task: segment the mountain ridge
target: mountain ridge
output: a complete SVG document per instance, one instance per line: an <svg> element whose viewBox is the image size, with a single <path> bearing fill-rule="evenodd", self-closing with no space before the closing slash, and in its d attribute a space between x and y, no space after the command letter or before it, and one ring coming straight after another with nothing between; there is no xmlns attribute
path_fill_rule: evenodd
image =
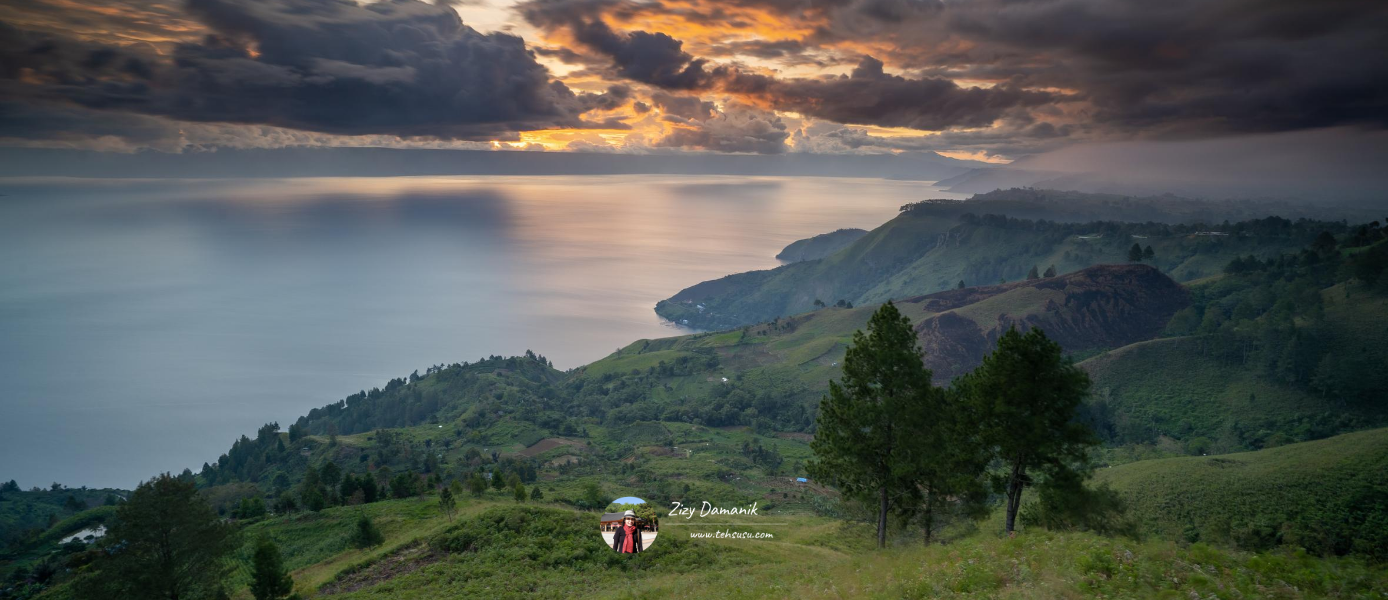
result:
<svg viewBox="0 0 1388 600"><path fill-rule="evenodd" d="M1219 204L1185 199L1143 198L1037 190L1010 190L977 196L969 201L937 200L904 205L899 215L827 257L767 269L733 274L688 287L657 303L655 313L670 321L710 330L732 328L810 310L817 302L867 304L947 290L960 284L975 285L1023 279L1031 269L1071 272L1097 264L1124 262L1133 243L1154 247L1154 256L1142 259L1182 282L1217 274L1235 256L1271 257L1301 248L1322 231L1343 233L1348 227L1342 222L1262 216L1271 208L1258 204ZM1226 221L1232 215L1260 215L1233 223Z"/></svg>

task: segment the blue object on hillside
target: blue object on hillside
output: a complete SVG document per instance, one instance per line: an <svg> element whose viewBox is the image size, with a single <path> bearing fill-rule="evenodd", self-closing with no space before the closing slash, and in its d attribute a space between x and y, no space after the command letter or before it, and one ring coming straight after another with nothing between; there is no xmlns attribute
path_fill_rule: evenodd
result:
<svg viewBox="0 0 1388 600"><path fill-rule="evenodd" d="M806 483L809 481L805 478L801 477L796 479L797 482L802 483Z"/></svg>

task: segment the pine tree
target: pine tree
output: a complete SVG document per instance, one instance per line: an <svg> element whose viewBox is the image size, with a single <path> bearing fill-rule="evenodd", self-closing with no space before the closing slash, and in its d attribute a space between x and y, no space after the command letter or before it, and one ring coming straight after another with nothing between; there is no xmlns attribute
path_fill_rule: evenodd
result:
<svg viewBox="0 0 1388 600"><path fill-rule="evenodd" d="M528 495L523 484L518 481L514 484L513 493L513 497L517 503L522 503L526 501Z"/></svg>
<svg viewBox="0 0 1388 600"><path fill-rule="evenodd" d="M354 533L351 540L354 547L361 549L380 545L384 542L384 538L382 534L371 519L362 511L359 516Z"/></svg>
<svg viewBox="0 0 1388 600"><path fill-rule="evenodd" d="M531 502L543 500L544 496L541 490L539 485L536 485L531 488L530 498Z"/></svg>
<svg viewBox="0 0 1388 600"><path fill-rule="evenodd" d="M1091 386L1088 375L1063 356L1060 345L1048 339L1040 328L1033 328L1024 334L1012 327L1000 337L996 350L985 357L981 365L958 381L958 387L975 411L981 437L1007 469L1002 481L1007 500L1005 528L1008 533L1013 532L1024 488L1034 484L1036 474L1056 478L1084 459L1087 448L1098 441L1086 426L1075 421L1076 412Z"/></svg>
<svg viewBox="0 0 1388 600"><path fill-rule="evenodd" d="M586 508L591 509L601 509L604 505L603 501L604 495L600 485L596 482L591 480L584 483L581 499Z"/></svg>
<svg viewBox="0 0 1388 600"><path fill-rule="evenodd" d="M449 488L445 488L440 491L439 498L439 504L441 509L446 515L451 522L454 511L456 507L456 500L454 494Z"/></svg>
<svg viewBox="0 0 1388 600"><path fill-rule="evenodd" d="M474 472L468 481L468 487L473 496L478 498L482 497L486 490L487 485L481 474Z"/></svg>
<svg viewBox="0 0 1388 600"><path fill-rule="evenodd" d="M1128 252L1128 262L1141 262L1143 257L1142 248L1135 242Z"/></svg>
<svg viewBox="0 0 1388 600"><path fill-rule="evenodd" d="M1046 270L1043 274L1044 277L1049 278L1055 277L1057 275L1057 271L1054 265L1052 263Z"/></svg>
<svg viewBox="0 0 1388 600"><path fill-rule="evenodd" d="M1154 251L1151 245L1147 245L1143 250L1143 258L1145 261L1149 261L1153 259L1155 255Z"/></svg>
<svg viewBox="0 0 1388 600"><path fill-rule="evenodd" d="M964 280L961 279L958 283L956 289L964 289L966 286Z"/></svg>
<svg viewBox="0 0 1388 600"><path fill-rule="evenodd" d="M330 488L338 485L341 479L342 473L341 469L334 463L329 460L319 471L319 477L322 483Z"/></svg>
<svg viewBox="0 0 1388 600"><path fill-rule="evenodd" d="M252 579L250 585L251 592L256 600L280 600L289 596L293 590L293 581L284 565L281 553L277 546L266 537L262 536L257 540L252 562Z"/></svg>
<svg viewBox="0 0 1388 600"><path fill-rule="evenodd" d="M1029 271L1027 275L1027 280L1033 280L1041 278L1037 267L1038 266L1034 265Z"/></svg>
<svg viewBox="0 0 1388 600"><path fill-rule="evenodd" d="M815 456L805 469L816 478L833 484L849 497L875 503L878 511L877 538L879 548L885 547L888 513L912 510L916 493L914 456L910 445L916 437L910 428L938 397L909 320L889 301L875 312L868 323L867 332L857 331L843 362L843 375L840 381L831 381L828 395L822 398L815 439L810 443Z"/></svg>
<svg viewBox="0 0 1388 600"><path fill-rule="evenodd" d="M121 551L101 554L92 566L98 575L79 580L77 598L190 598L211 596L220 588L231 564L224 557L237 546L234 527L226 524L198 493L194 483L182 481L166 473L137 487L128 500L118 506L114 520L110 523L106 540L119 541Z"/></svg>
<svg viewBox="0 0 1388 600"><path fill-rule="evenodd" d="M936 390L929 394L929 402L910 414L911 419L903 423L910 429L908 451L915 487L910 496L915 501L903 507L904 516L918 518L922 529L924 543L928 545L933 541L936 519L941 515L959 508L974 517L986 510L987 490L983 484L982 476L992 457L977 429L977 420L970 404L954 390Z"/></svg>
<svg viewBox="0 0 1388 600"><path fill-rule="evenodd" d="M310 465L306 470L304 477L300 484L300 500L304 508L317 512L326 507L326 496L318 470Z"/></svg>

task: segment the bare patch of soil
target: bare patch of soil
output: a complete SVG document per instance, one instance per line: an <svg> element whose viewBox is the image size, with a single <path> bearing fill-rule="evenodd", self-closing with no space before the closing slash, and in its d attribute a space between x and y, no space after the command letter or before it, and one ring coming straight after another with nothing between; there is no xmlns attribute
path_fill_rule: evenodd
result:
<svg viewBox="0 0 1388 600"><path fill-rule="evenodd" d="M520 454L530 457L536 456L554 448L567 445L577 447L581 449L586 447L586 443L576 440L571 440L563 438L545 438L531 446L520 451Z"/></svg>
<svg viewBox="0 0 1388 600"><path fill-rule="evenodd" d="M342 576L320 588L319 595L328 595L353 592L373 586L396 577L408 574L442 559L442 555L431 552L423 543L418 543L406 547L364 568Z"/></svg>
<svg viewBox="0 0 1388 600"><path fill-rule="evenodd" d="M545 466L556 466L578 462L580 457L573 455L564 455L547 462Z"/></svg>

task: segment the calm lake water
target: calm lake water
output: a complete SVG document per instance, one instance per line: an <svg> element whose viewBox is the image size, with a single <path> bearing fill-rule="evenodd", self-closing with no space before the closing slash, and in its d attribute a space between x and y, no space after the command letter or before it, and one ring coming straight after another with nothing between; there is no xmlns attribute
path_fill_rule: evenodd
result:
<svg viewBox="0 0 1388 600"><path fill-rule="evenodd" d="M305 411L432 365L535 350L564 370L596 360L635 340L685 333L655 316L654 303L692 284L734 272L775 267L774 253L793 240L844 227L872 228L891 218L903 202L949 195L921 182L819 178L606 176L596 177L315 179L206 181L0 180L0 436L0 480L17 479L23 487L49 484L130 487L158 472L212 463L238 437L271 420L286 426Z"/></svg>

